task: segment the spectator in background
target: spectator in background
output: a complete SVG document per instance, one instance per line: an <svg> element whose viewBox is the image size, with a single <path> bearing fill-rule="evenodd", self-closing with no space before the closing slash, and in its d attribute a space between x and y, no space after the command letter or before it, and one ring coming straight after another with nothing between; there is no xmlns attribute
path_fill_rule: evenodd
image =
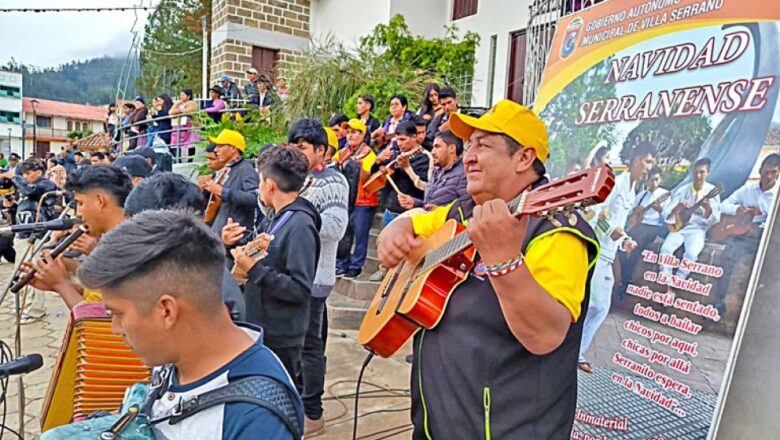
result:
<svg viewBox="0 0 780 440"><path fill-rule="evenodd" d="M372 138L381 145L386 145L394 150L396 149L394 140L396 128L400 123L411 119L412 115L408 110L408 100L403 94L396 94L391 97L389 110L390 114L381 127L372 134Z"/></svg>
<svg viewBox="0 0 780 440"><path fill-rule="evenodd" d="M462 161L463 147L463 141L448 130L440 132L434 141L433 149L431 153L434 160L435 167L430 180L425 185L423 200L414 198L414 207L423 207L428 210L447 205L467 194L466 188L467 182L464 166Z"/></svg>
<svg viewBox="0 0 780 440"><path fill-rule="evenodd" d="M372 112L375 105L375 101L372 95L368 94L363 94L358 97L356 108L357 112L357 118L366 125L367 129L365 142L370 145L371 141L370 135L381 126L379 120L372 116ZM341 121L342 124L347 121Z"/></svg>
<svg viewBox="0 0 780 440"><path fill-rule="evenodd" d="M133 116L136 111L136 106L131 102L125 102L122 107L123 115L121 124L125 143L125 147L128 145L128 138L132 135L131 128L131 124ZM123 148L126 150L128 148ZM67 163L66 166L67 169Z"/></svg>
<svg viewBox="0 0 780 440"><path fill-rule="evenodd" d="M281 101L286 101L289 97L290 91L286 84L286 78L280 76L277 80L276 89L276 93Z"/></svg>
<svg viewBox="0 0 780 440"><path fill-rule="evenodd" d="M203 112L208 114L215 123L219 123L223 114L222 112L226 107L226 103L221 97L222 90L218 87L212 87L209 91L210 101L207 105L203 110Z"/></svg>
<svg viewBox="0 0 780 440"><path fill-rule="evenodd" d="M145 101L143 97L139 96L134 99L134 104L136 109L133 113L129 123L133 124L130 128L131 136L129 143L128 149L132 150L138 146L146 146L146 138L143 136L146 134L147 126L148 109L145 105Z"/></svg>
<svg viewBox="0 0 780 440"><path fill-rule="evenodd" d="M257 97L259 93L258 86L259 74L256 68L252 67L246 71L248 82L244 88L244 93L250 105L257 107L259 102Z"/></svg>
<svg viewBox="0 0 780 440"><path fill-rule="evenodd" d="M85 157L83 153L79 151L75 151L73 155L74 161L75 161L77 165L76 164L77 169L79 169L85 166L91 166L91 161Z"/></svg>
<svg viewBox="0 0 780 440"><path fill-rule="evenodd" d="M441 107L441 113L430 122L427 129L426 138L432 145L434 139L442 131L449 129L449 121L451 114L452 114L458 111L458 103L455 90L451 87L443 87L439 93L439 100Z"/></svg>
<svg viewBox="0 0 780 440"><path fill-rule="evenodd" d="M110 103L107 109L107 113L105 119L105 130L109 135L112 140L116 139L116 130L119 123L119 117L117 113L116 104L114 103Z"/></svg>
<svg viewBox="0 0 780 440"><path fill-rule="evenodd" d="M5 158L5 154L0 152L0 169L6 170L4 169L7 167L8 163L7 159Z"/></svg>
<svg viewBox="0 0 780 440"><path fill-rule="evenodd" d="M234 100L235 101L240 101L242 98L241 92L235 82L231 81L229 76L224 75L219 78L220 85L222 88L222 95L226 100L232 104Z"/></svg>
<svg viewBox="0 0 780 440"><path fill-rule="evenodd" d="M171 144L171 120L168 116L173 104L172 98L166 94L161 94L155 98L156 100L156 121L157 127L156 138L162 140L166 146ZM148 146L155 146L155 137L148 144Z"/></svg>
<svg viewBox="0 0 780 440"><path fill-rule="evenodd" d="M192 132L192 120L191 115L198 111L197 106L193 99L193 93L192 89L183 89L180 94L180 99L170 108L169 115L173 117L171 120L172 130L171 143L170 147L174 155L180 159L193 156L195 152L195 148L193 144L197 139L197 135Z"/></svg>
<svg viewBox="0 0 780 440"><path fill-rule="evenodd" d="M9 156L8 161L7 171L14 171L15 175L17 175L21 176L21 171L19 165L20 160L20 156L19 155L15 153L11 153Z"/></svg>
<svg viewBox="0 0 780 440"><path fill-rule="evenodd" d="M258 93L256 96L256 100L257 106L261 112L266 113L268 112L270 108L274 103L269 90L269 84L264 80L257 82Z"/></svg>
<svg viewBox="0 0 780 440"><path fill-rule="evenodd" d="M58 189L62 189L65 187L67 176L67 172L64 166L60 164L57 159L52 157L47 160L47 170L44 176L55 184Z"/></svg>
<svg viewBox="0 0 780 440"><path fill-rule="evenodd" d="M416 129L416 135L415 139L417 143L430 152L433 148L433 144L426 139L427 131L427 123L424 118L418 115L414 115L413 119Z"/></svg>
<svg viewBox="0 0 780 440"><path fill-rule="evenodd" d="M439 100L440 87L436 83L431 83L426 87L423 95L423 99L416 114L424 119L428 123L441 114L441 106Z"/></svg>
<svg viewBox="0 0 780 440"><path fill-rule="evenodd" d="M343 148L347 143L346 135L346 131L341 129L343 124L349 121L349 119L346 115L339 113L333 115L330 119L328 123L328 127L335 133L338 139L338 149ZM367 145L369 140L366 140Z"/></svg>
<svg viewBox="0 0 780 440"><path fill-rule="evenodd" d="M145 179L151 176L152 168L142 156L129 154L118 158L113 165L125 171L131 178L132 186L135 187Z"/></svg>
<svg viewBox="0 0 780 440"><path fill-rule="evenodd" d="M94 152L90 154L90 159L89 159L92 165L109 164L111 163L108 157L104 153L100 152Z"/></svg>

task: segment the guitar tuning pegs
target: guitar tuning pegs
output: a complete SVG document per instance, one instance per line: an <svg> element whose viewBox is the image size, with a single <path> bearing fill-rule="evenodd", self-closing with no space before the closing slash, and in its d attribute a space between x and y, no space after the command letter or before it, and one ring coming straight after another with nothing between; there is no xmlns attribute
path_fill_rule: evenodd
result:
<svg viewBox="0 0 780 440"><path fill-rule="evenodd" d="M578 221L577 216L571 213L567 213L566 215L569 225L573 227L577 224Z"/></svg>
<svg viewBox="0 0 780 440"><path fill-rule="evenodd" d="M557 229L563 225L552 215L548 215L547 218Z"/></svg>

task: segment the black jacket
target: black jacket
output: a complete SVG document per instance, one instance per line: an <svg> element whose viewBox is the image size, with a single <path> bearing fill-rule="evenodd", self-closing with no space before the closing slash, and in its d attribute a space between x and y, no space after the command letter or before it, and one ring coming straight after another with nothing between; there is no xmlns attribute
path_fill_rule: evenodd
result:
<svg viewBox="0 0 780 440"><path fill-rule="evenodd" d="M258 232L273 232L274 237L269 246L268 255L249 271L249 280L244 291L248 322L260 325L264 328L266 344L270 347L288 347L302 345L309 319L309 300L317 266L320 249L319 232L321 220L315 206L303 198L299 198L276 214L271 211L261 224ZM293 212L278 229L274 230L280 220L284 219L286 212Z"/></svg>
<svg viewBox="0 0 780 440"><path fill-rule="evenodd" d="M18 191L23 197L19 202L17 212L22 211L30 212L29 218L34 221L38 211L38 205L41 198L45 193L58 190L55 184L50 179L42 178L33 183L27 183L22 176L16 176L13 180L14 185ZM46 197L45 204L40 210L40 217L39 221L45 221L52 220L55 216L53 208L59 197Z"/></svg>
<svg viewBox="0 0 780 440"><path fill-rule="evenodd" d="M233 164L227 164L230 169L227 181L223 185L220 207L211 229L219 236L229 217L249 230L253 228L258 207L259 177L251 161L241 159Z"/></svg>
<svg viewBox="0 0 780 440"><path fill-rule="evenodd" d="M424 191L417 188L408 173L402 168L397 166L391 176L400 191L416 199L422 199L424 195ZM422 181L428 181L428 172L430 165L430 160L428 154L421 152L414 155L409 162L411 167L416 175L420 177ZM395 189L388 183L384 189L384 208L394 213L399 214L407 211L400 206ZM381 165L375 164L372 168L372 172L378 171Z"/></svg>

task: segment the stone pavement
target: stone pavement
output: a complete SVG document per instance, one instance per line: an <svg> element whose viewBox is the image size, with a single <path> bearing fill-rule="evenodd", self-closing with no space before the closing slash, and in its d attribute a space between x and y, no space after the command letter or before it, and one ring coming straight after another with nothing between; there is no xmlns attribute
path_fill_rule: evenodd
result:
<svg viewBox="0 0 780 440"><path fill-rule="evenodd" d="M408 347L391 359L374 358L366 369L361 390L359 414L358 438L366 440L378 440L382 438L402 439L411 438L409 410L410 402L408 395L410 367L403 359L412 350ZM360 367L367 352L356 344L357 331L337 331L329 337L327 351L328 360L326 384L326 393L324 399L326 430L323 434L306 439L339 440L351 438L352 430L355 386ZM47 388L53 365L60 348L69 317L67 309L62 301L55 295L48 294L44 296L47 315L43 320L22 326L22 354L40 353L44 359L44 367L23 377L25 388L25 439L36 439L40 432L39 417L41 405ZM10 294L0 307L0 339L13 346L15 330L14 297ZM6 425L12 429L18 429L18 382L12 378L8 388ZM13 269L12 264L0 262L0 281L5 282ZM6 432L0 440L11 439L16 437Z"/></svg>

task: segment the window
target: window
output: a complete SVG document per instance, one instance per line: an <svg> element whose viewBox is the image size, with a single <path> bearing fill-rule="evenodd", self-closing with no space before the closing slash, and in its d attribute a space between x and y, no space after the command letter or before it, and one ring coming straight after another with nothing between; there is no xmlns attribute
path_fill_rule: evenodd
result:
<svg viewBox="0 0 780 440"><path fill-rule="evenodd" d="M562 16L568 15L602 2L604 0L562 0L561 8L562 10Z"/></svg>
<svg viewBox="0 0 780 440"><path fill-rule="evenodd" d="M21 123L20 115L18 112L4 111L0 111L0 122L19 124Z"/></svg>
<svg viewBox="0 0 780 440"><path fill-rule="evenodd" d="M36 116L36 123L37 127L42 128L51 128L52 124L52 122L51 117L45 116L38 116L40 115Z"/></svg>
<svg viewBox="0 0 780 440"><path fill-rule="evenodd" d="M452 21L456 20L473 15L477 13L478 4L478 0L454 0L453 5L453 10Z"/></svg>
<svg viewBox="0 0 780 440"><path fill-rule="evenodd" d="M21 97L21 91L18 87L4 86L0 86L0 97L22 98Z"/></svg>

